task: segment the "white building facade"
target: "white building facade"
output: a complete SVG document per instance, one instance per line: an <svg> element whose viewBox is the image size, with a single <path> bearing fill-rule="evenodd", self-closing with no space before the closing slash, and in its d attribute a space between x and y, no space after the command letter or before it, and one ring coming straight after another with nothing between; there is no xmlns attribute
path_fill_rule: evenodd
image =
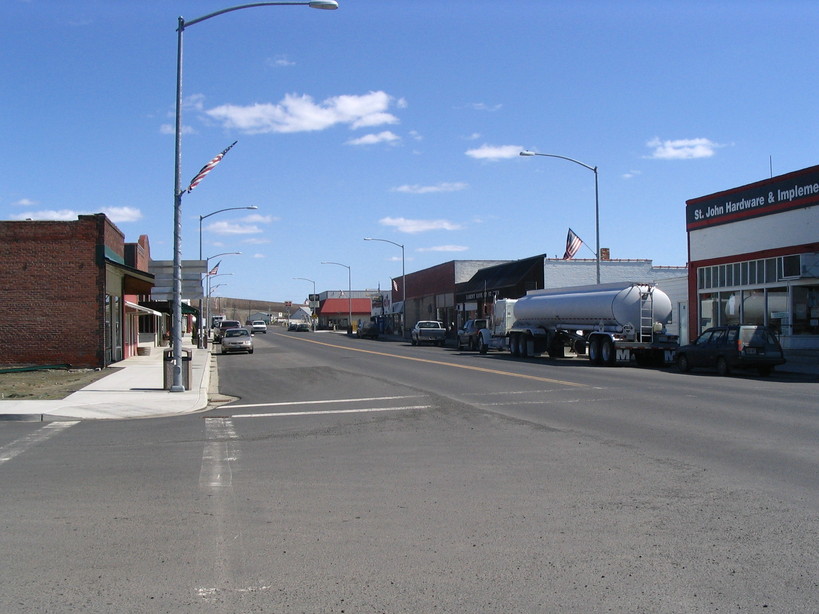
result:
<svg viewBox="0 0 819 614"><path fill-rule="evenodd" d="M819 165L805 169L687 201L686 214L689 261L689 327L692 337L710 326L733 324L762 324L774 327L785 349L819 349Z"/></svg>

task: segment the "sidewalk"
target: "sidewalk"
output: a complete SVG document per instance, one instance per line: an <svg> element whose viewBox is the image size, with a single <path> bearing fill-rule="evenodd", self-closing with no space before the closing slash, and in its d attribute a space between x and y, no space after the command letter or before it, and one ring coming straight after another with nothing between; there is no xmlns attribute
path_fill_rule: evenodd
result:
<svg viewBox="0 0 819 614"><path fill-rule="evenodd" d="M0 420L20 420L43 421L63 419L126 419L182 415L205 409L208 403L208 392L212 373L216 368L209 349L200 349L185 345L184 350L191 350L191 388L182 392L171 392L163 388L164 380L163 348L153 347L149 356L135 356L113 364L115 372L72 394L61 400L0 400Z"/></svg>

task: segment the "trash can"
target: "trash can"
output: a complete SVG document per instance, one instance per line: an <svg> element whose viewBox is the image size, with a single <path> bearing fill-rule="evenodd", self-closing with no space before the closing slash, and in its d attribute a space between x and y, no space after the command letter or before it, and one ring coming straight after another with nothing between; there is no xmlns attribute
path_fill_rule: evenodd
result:
<svg viewBox="0 0 819 614"><path fill-rule="evenodd" d="M174 362L172 349L164 350L163 361L164 372L163 383L164 389L169 390L173 387ZM181 383L185 390L191 390L191 368L192 350L182 349L182 360Z"/></svg>

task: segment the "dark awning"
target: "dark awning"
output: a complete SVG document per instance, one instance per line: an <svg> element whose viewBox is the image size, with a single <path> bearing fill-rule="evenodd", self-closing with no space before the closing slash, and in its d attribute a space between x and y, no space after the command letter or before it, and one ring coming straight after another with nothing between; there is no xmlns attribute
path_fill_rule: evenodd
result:
<svg viewBox="0 0 819 614"><path fill-rule="evenodd" d="M472 295L512 288L521 284L532 275L534 267L539 267L542 272L544 255L537 256L492 266L478 270L459 292L459 294Z"/></svg>

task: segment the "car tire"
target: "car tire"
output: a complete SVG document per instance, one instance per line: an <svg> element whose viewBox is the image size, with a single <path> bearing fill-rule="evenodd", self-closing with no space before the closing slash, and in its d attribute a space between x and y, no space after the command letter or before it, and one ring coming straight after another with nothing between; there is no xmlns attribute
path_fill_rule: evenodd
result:
<svg viewBox="0 0 819 614"><path fill-rule="evenodd" d="M774 367L769 365L764 365L766 366L762 366L758 367L758 372L761 377L765 377L770 376L774 369Z"/></svg>
<svg viewBox="0 0 819 614"><path fill-rule="evenodd" d="M411 344L412 346L416 346L417 345L417 341L413 336L411 339Z"/></svg>
<svg viewBox="0 0 819 614"><path fill-rule="evenodd" d="M248 350L249 355L250 354L253 354L254 352L254 350L252 349L250 350Z"/></svg>
<svg viewBox="0 0 819 614"><path fill-rule="evenodd" d="M722 376L726 376L730 375L731 370L729 365L727 361L724 357L718 357L716 364L716 368L718 375Z"/></svg>
<svg viewBox="0 0 819 614"><path fill-rule="evenodd" d="M677 356L677 362L676 360L678 370L683 373L690 371L690 365L687 357L684 353Z"/></svg>

